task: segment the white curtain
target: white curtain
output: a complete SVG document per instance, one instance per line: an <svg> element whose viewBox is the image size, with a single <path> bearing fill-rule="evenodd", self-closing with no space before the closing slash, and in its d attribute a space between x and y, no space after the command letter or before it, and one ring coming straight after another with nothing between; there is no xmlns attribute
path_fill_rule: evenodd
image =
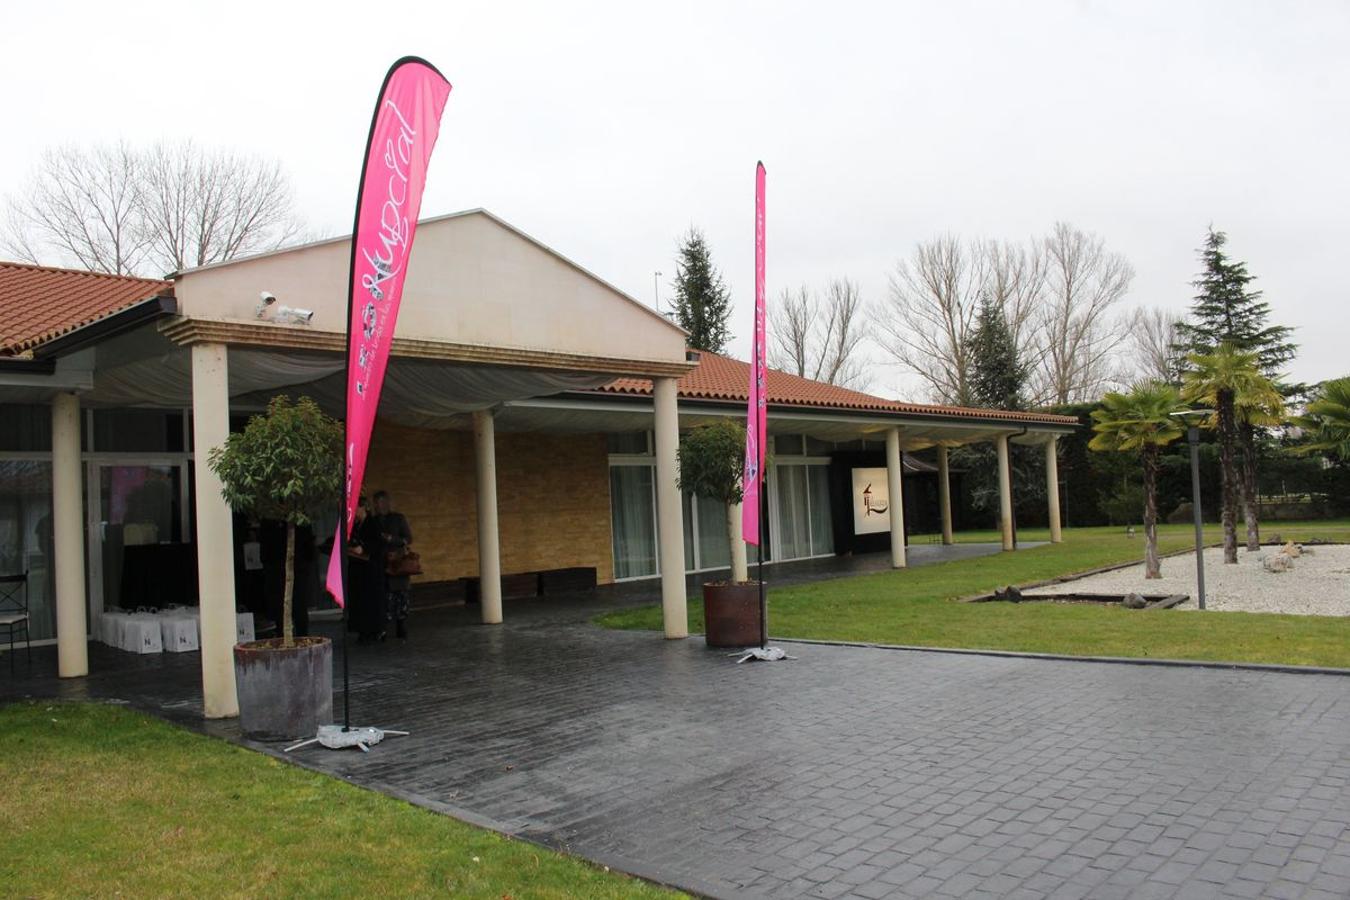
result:
<svg viewBox="0 0 1350 900"><path fill-rule="evenodd" d="M613 552L616 578L626 578L657 575L654 507L654 467L644 465L625 465L610 467Z"/></svg>

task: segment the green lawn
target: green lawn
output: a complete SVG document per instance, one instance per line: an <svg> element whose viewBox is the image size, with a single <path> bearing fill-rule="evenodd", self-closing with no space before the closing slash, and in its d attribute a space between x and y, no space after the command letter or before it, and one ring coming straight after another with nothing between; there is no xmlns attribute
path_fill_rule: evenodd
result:
<svg viewBox="0 0 1350 900"><path fill-rule="evenodd" d="M1066 529L1064 543L979 558L769 590L769 626L773 636L957 648L991 649L1062 654L1214 660L1350 667L1350 619L1227 612L1142 614L1118 608L1062 604L970 604L956 601L1009 584L1024 584L1142 558L1142 538L1129 538L1118 528ZM1350 541L1350 521L1272 524L1264 529L1289 539ZM644 607L605 614L596 620L607 628L660 629L660 607ZM1190 526L1162 526L1159 545L1164 552L1184 549L1194 542ZM701 601L690 602L690 630L703 630ZM1025 541L1046 540L1045 530L1025 529L1020 536ZM1217 527L1207 530L1207 540L1219 540Z"/></svg>
<svg viewBox="0 0 1350 900"><path fill-rule="evenodd" d="M0 708L0 828L0 895L24 897L123 896L239 897L438 896L495 898L650 897L677 895L563 855L519 842L224 742L196 735L121 707L84 704L25 703Z"/></svg>

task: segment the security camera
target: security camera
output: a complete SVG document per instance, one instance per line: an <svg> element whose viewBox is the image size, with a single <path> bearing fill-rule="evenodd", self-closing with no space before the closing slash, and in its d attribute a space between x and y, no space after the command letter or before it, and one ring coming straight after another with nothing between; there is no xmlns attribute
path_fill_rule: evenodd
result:
<svg viewBox="0 0 1350 900"><path fill-rule="evenodd" d="M264 319L269 309L276 301L276 296L268 291L261 291L259 295L259 301L255 309L255 317L259 319Z"/></svg>
<svg viewBox="0 0 1350 900"><path fill-rule="evenodd" d="M288 324L309 325L314 315L314 311L301 308L293 308L286 306L278 306L273 316L273 321L280 324Z"/></svg>

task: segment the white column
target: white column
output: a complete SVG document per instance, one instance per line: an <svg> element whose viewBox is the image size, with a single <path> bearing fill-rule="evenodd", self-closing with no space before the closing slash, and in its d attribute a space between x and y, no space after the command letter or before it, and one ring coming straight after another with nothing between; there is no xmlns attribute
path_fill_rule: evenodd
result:
<svg viewBox="0 0 1350 900"><path fill-rule="evenodd" d="M688 624L681 495L678 485L678 453L679 443L677 379L668 377L654 379L655 442L659 556L661 574L664 629L666 638L683 638L688 636Z"/></svg>
<svg viewBox="0 0 1350 900"><path fill-rule="evenodd" d="M499 624L503 620L496 467L495 458L495 422L491 410L477 410L473 414L476 479L479 574L480 589L479 594L481 618L484 624Z"/></svg>
<svg viewBox="0 0 1350 900"><path fill-rule="evenodd" d="M748 580L748 571L746 546L743 539L742 524L742 503L728 505L727 509L728 519L728 530L731 547L731 579L735 582L743 582Z"/></svg>
<svg viewBox="0 0 1350 900"><path fill-rule="evenodd" d="M221 718L239 715L232 651L237 637L232 514L222 495L222 484L208 464L209 451L224 444L229 434L228 351L223 343L199 343L191 346L195 495L201 641L200 646L205 717Z"/></svg>
<svg viewBox="0 0 1350 900"><path fill-rule="evenodd" d="M903 501L903 470L899 427L891 427L886 434L886 449L888 492L888 505L890 516L892 565L896 568L906 567L907 563L906 555Z"/></svg>
<svg viewBox="0 0 1350 900"><path fill-rule="evenodd" d="M950 489L948 448L944 445L938 445L937 450L938 472L938 491L941 523L942 541L943 545L952 545L954 541Z"/></svg>
<svg viewBox="0 0 1350 900"><path fill-rule="evenodd" d="M1011 477L1009 465L1009 444L1007 435L999 435L996 440L999 489L1000 501L1000 522L1002 549L1007 551L1014 550L1012 524Z"/></svg>
<svg viewBox="0 0 1350 900"><path fill-rule="evenodd" d="M80 405L78 396L61 392L53 398L51 414L52 434L52 523L54 537L53 558L46 563L55 566L55 588L58 665L59 676L65 678L88 675L88 636L85 557L83 521Z"/></svg>
<svg viewBox="0 0 1350 900"><path fill-rule="evenodd" d="M1057 466L1057 438L1052 438L1045 446L1045 465L1047 484L1047 496L1050 539L1052 543L1059 543L1063 540L1062 535L1058 473Z"/></svg>

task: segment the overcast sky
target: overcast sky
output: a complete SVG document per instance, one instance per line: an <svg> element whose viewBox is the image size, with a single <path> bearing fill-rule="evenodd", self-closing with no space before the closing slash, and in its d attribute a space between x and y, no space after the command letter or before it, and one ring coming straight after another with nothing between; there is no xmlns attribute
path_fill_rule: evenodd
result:
<svg viewBox="0 0 1350 900"><path fill-rule="evenodd" d="M1302 351L1292 374L1307 381L1347 374L1347 305L1342 261L1350 244L1350 5L1344 3L1148 2L900 3L361 3L263 3L170 3L9 3L0 32L0 85L7 117L0 142L0 194L16 190L43 148L55 143L186 138L280 156L294 178L301 212L311 227L329 234L347 233L374 94L393 59L414 52L438 65L454 85L428 180L424 216L484 206L649 304L657 269L667 298L677 236L692 223L705 230L736 300L734 353L746 355L752 297L753 166L762 157L769 171L769 289L848 276L876 301L896 260L936 233L1025 239L1062 219L1100 235L1138 270L1129 303L1186 308L1199 244L1209 222L1229 233L1232 253L1248 262L1281 322L1295 326ZM908 395L918 388L892 370L877 369L874 390Z"/></svg>

